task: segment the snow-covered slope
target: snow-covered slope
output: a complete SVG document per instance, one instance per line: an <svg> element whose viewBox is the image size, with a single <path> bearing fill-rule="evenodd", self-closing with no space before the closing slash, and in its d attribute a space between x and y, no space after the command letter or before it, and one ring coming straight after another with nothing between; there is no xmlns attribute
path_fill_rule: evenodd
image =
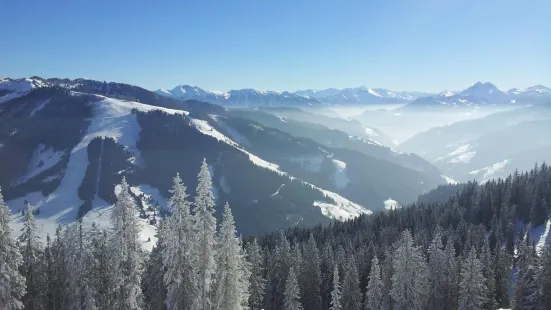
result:
<svg viewBox="0 0 551 310"><path fill-rule="evenodd" d="M403 103L411 101L419 97L429 95L426 93L401 91L393 91L381 88L369 88L362 86L361 87L340 89L332 88L321 90L311 90L313 89L295 91L295 94L312 98L314 98L326 103L339 104L365 104L388 103Z"/></svg>
<svg viewBox="0 0 551 310"><path fill-rule="evenodd" d="M205 90L196 86L183 85L179 85L170 90L159 89L155 92L161 95L184 100L195 100L228 106L242 107L269 106L314 106L320 103L317 99L298 95L288 92L266 91L250 89L231 90L227 92L211 91Z"/></svg>
<svg viewBox="0 0 551 310"><path fill-rule="evenodd" d="M34 78L15 79L5 78L0 78L0 103L7 102L7 101L24 95L31 91L31 90L35 88L47 86L47 83L40 79Z"/></svg>

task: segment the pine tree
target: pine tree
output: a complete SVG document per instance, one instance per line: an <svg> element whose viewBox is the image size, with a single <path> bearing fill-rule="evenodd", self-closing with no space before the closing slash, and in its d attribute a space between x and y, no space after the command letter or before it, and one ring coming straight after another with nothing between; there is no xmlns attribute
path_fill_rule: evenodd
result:
<svg viewBox="0 0 551 310"><path fill-rule="evenodd" d="M494 269L496 288L496 301L498 306L504 308L509 306L509 281L511 270L512 261L504 245L500 245L501 241L497 241L494 253Z"/></svg>
<svg viewBox="0 0 551 310"><path fill-rule="evenodd" d="M124 177L120 186L120 192L117 197L117 201L113 207L111 216L112 230L110 245L111 262L113 265L113 270L111 276L111 281L114 285L112 305L110 308L115 309L132 310L141 309L142 299L142 294L140 285L142 265L142 252L141 245L139 241L140 223L137 217L137 208L133 199L129 192L129 186Z"/></svg>
<svg viewBox="0 0 551 310"><path fill-rule="evenodd" d="M114 288L114 283L111 275L112 275L114 266L111 262L110 255L110 248L109 244L110 238L107 231L101 230L93 222L89 235L90 256L92 257L90 269L91 279L91 284L93 288L94 295L98 309L108 309L112 303L112 292Z"/></svg>
<svg viewBox="0 0 551 310"><path fill-rule="evenodd" d="M215 209L214 198L211 189L212 183L210 173L205 159L204 158L198 177L198 184L195 197L194 208L195 213L193 218L194 232L197 238L194 254L194 258L196 261L194 268L198 276L197 283L198 293L195 302L198 308L202 310L209 310L212 304L211 293L212 279L216 271L215 250L216 220L213 215Z"/></svg>
<svg viewBox="0 0 551 310"><path fill-rule="evenodd" d="M444 287L442 291L444 292L444 299L443 304L446 305L445 309L456 309L458 301L459 281L459 273L458 266L456 258L455 249L450 239L449 238L444 250L445 254L445 261L444 266L445 274Z"/></svg>
<svg viewBox="0 0 551 310"><path fill-rule="evenodd" d="M333 273L333 288L331 292L331 302L330 309L333 310L342 310L341 301L341 289L339 279L339 272L338 267L339 266L335 265Z"/></svg>
<svg viewBox="0 0 551 310"><path fill-rule="evenodd" d="M482 250L480 259L483 267L483 275L486 280L487 293L486 300L484 307L486 309L497 309L498 307L496 299L496 288L495 275L493 265L493 257L490 250L489 243L486 239L485 241Z"/></svg>
<svg viewBox="0 0 551 310"><path fill-rule="evenodd" d="M66 247L65 265L67 269L66 288L67 288L64 309L74 309L93 310L97 309L95 302L95 298L90 271L92 266L92 260L88 245L85 239L81 222L80 221L69 226L65 232L64 243Z"/></svg>
<svg viewBox="0 0 551 310"><path fill-rule="evenodd" d="M154 246L147 262L142 281L142 289L145 301L145 308L150 310L167 309L166 304L167 291L163 281L166 273L166 269L163 265L163 252L165 252L165 242L166 238L165 225L167 220L159 221L159 225L157 231L157 244Z"/></svg>
<svg viewBox="0 0 551 310"><path fill-rule="evenodd" d="M25 280L19 272L19 268L23 265L23 260L16 243L11 235L12 231L10 227L10 212L5 203L0 188L0 309L17 310L23 308L22 298L25 293Z"/></svg>
<svg viewBox="0 0 551 310"><path fill-rule="evenodd" d="M21 252L23 260L23 264L20 269L26 280L26 293L24 296L23 301L25 308L30 310L41 309L42 297L42 269L41 263L42 247L39 236L39 233L34 216L34 209L29 205L24 216L23 228L21 230L21 234L19 238L19 243L21 247Z"/></svg>
<svg viewBox="0 0 551 310"><path fill-rule="evenodd" d="M267 310L281 309L283 305L285 284L287 280L289 271L293 261L291 255L290 245L283 232L279 232L277 239L275 248L271 256L269 254L269 262L267 267L266 306Z"/></svg>
<svg viewBox="0 0 551 310"><path fill-rule="evenodd" d="M300 294L296 275L292 266L288 272L288 276L285 285L284 297L283 310L302 310L302 306L300 300Z"/></svg>
<svg viewBox="0 0 551 310"><path fill-rule="evenodd" d="M429 307L435 309L445 304L447 283L446 256L443 250L443 246L441 240L441 235L437 234L434 238L428 250L429 255L428 266L430 271L429 276L430 293L429 298Z"/></svg>
<svg viewBox="0 0 551 310"><path fill-rule="evenodd" d="M428 274L426 263L422 253L419 248L415 246L412 238L410 232L406 230L402 235L394 255L392 283L391 295L395 304L395 309L423 309L426 304L428 293Z"/></svg>
<svg viewBox="0 0 551 310"><path fill-rule="evenodd" d="M249 308L252 310L259 310L263 308L265 291L266 287L266 281L263 276L264 272L264 266L263 262L261 249L258 245L256 239L254 239L247 244L247 258L249 263L251 267L251 271L249 281Z"/></svg>
<svg viewBox="0 0 551 310"><path fill-rule="evenodd" d="M309 239L304 249L303 260L303 264L301 272L301 283L302 303L305 310L316 310L321 309L321 291L320 293L321 286L320 263L319 252L315 241L312 235L310 235Z"/></svg>
<svg viewBox="0 0 551 310"><path fill-rule="evenodd" d="M539 309L543 310L546 309L551 309L551 245L547 244L542 250L540 261L540 266L538 280L538 291L541 293L540 298Z"/></svg>
<svg viewBox="0 0 551 310"><path fill-rule="evenodd" d="M375 255L371 263L371 268L369 276L369 281L367 287L365 299L365 310L376 310L381 309L383 300L383 282L381 276L381 271L379 265L379 261Z"/></svg>
<svg viewBox="0 0 551 310"><path fill-rule="evenodd" d="M220 310L239 310L247 307L249 296L248 290L249 286L250 269L243 253L240 240L236 235L235 223L228 203L226 203L217 243L219 247L216 257L217 270L215 274L215 285L213 305L213 309Z"/></svg>
<svg viewBox="0 0 551 310"><path fill-rule="evenodd" d="M361 292L359 286L359 279L358 272L354 256L350 256L346 269L344 278L342 286L342 293L341 302L343 310L359 310L361 307L361 298L362 300Z"/></svg>
<svg viewBox="0 0 551 310"><path fill-rule="evenodd" d="M166 233L164 236L162 252L162 265L166 271L164 274L164 284L167 289L166 303L167 309L193 309L192 305L197 294L197 285L192 254L194 253L194 235L190 210L190 204L187 199L186 187L183 183L178 173L173 180L172 196L169 201L169 206L173 210L172 215L166 221Z"/></svg>
<svg viewBox="0 0 551 310"><path fill-rule="evenodd" d="M467 255L463 261L461 267L461 277L459 295L459 310L474 310L483 309L483 306L486 301L487 292L486 281L482 273L483 269L482 264L476 256L476 252L474 247Z"/></svg>

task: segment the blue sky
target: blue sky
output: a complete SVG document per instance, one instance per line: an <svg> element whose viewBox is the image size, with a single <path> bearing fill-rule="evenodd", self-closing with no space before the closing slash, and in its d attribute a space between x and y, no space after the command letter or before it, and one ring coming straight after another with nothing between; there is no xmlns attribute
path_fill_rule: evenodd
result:
<svg viewBox="0 0 551 310"><path fill-rule="evenodd" d="M500 88L524 87L536 84L551 85L551 0L428 0L328 1L324 0L172 1L111 0L107 1L50 1L8 0L0 3L0 76L20 77L35 75L46 77L81 77L134 84L150 89L173 87L178 84L189 84L215 90L246 88L285 90L355 87L361 85L399 90L439 91L445 89L462 89L479 80L493 82Z"/></svg>

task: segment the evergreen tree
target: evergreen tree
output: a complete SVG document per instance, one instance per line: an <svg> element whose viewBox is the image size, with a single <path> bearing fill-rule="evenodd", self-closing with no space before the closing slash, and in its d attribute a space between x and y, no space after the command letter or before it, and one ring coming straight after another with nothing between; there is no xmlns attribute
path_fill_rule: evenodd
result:
<svg viewBox="0 0 551 310"><path fill-rule="evenodd" d="M448 270L446 268L446 253L444 253L440 234L437 234L434 238L428 250L428 266L430 271L429 274L429 307L435 309L445 304L447 284L447 274Z"/></svg>
<svg viewBox="0 0 551 310"><path fill-rule="evenodd" d="M159 310L166 309L167 290L164 284L164 278L166 273L166 269L163 265L163 252L165 252L165 244L166 236L165 227L166 221L164 220L159 222L156 237L157 235L157 244L154 246L147 262L142 281L142 285L146 309L154 310L161 309Z"/></svg>
<svg viewBox="0 0 551 310"><path fill-rule="evenodd" d="M302 310L302 306L300 300L300 296L299 287L297 282L297 278L293 267L291 267L288 273L288 276L285 284L284 297L283 310Z"/></svg>
<svg viewBox="0 0 551 310"><path fill-rule="evenodd" d="M110 243L110 238L107 231L101 230L93 223L89 235L90 254L92 258L90 267L91 281L96 302L98 309L108 309L112 303L112 292L114 288L114 283L111 275L112 275L114 265L111 262L109 241ZM59 268L66 268L64 266L59 266Z"/></svg>
<svg viewBox="0 0 551 310"><path fill-rule="evenodd" d="M316 310L321 309L321 291L320 293L321 286L320 261L318 249L315 240L311 234L304 249L303 260L303 264L301 272L302 286L301 285L302 303L305 310Z"/></svg>
<svg viewBox="0 0 551 310"><path fill-rule="evenodd" d="M540 294L540 298L538 308L538 310L551 309L551 245L547 244L542 250L540 261L540 266L538 278L538 290Z"/></svg>
<svg viewBox="0 0 551 310"><path fill-rule="evenodd" d="M509 281L511 270L512 261L504 245L499 244L503 242L497 242L494 252L494 269L496 288L496 301L498 306L504 308L509 306Z"/></svg>
<svg viewBox="0 0 551 310"><path fill-rule="evenodd" d="M216 271L215 252L216 238L216 220L213 215L215 209L214 198L211 189L212 183L210 173L205 159L204 158L198 177L198 184L195 197L194 208L195 213L193 218L194 232L196 235L196 246L192 247L195 249L193 257L196 262L193 268L198 275L197 282L198 293L195 302L199 310L209 310L212 304L211 295L211 289L213 277Z"/></svg>
<svg viewBox="0 0 551 310"><path fill-rule="evenodd" d="M369 281L367 287L365 301L365 310L376 310L381 309L383 300L383 282L381 276L381 272L378 260L375 255L371 263L371 270L369 276Z"/></svg>
<svg viewBox="0 0 551 310"><path fill-rule="evenodd" d="M496 299L496 290L495 275L493 265L493 258L490 250L489 241L485 240L482 250L480 258L483 268L483 275L486 280L487 293L486 300L484 307L486 309L497 309L498 307Z"/></svg>
<svg viewBox="0 0 551 310"><path fill-rule="evenodd" d="M23 260L16 243L11 235L12 231L10 225L10 212L5 203L0 188L0 309L17 310L23 308L22 298L25 293L25 280L19 272L19 268L23 265Z"/></svg>
<svg viewBox="0 0 551 310"><path fill-rule="evenodd" d="M391 295L395 304L395 309L423 309L426 304L428 293L428 279L426 262L420 249L414 245L410 232L406 230L402 235L397 248L394 254L393 270Z"/></svg>
<svg viewBox="0 0 551 310"><path fill-rule="evenodd" d="M265 291L266 287L266 282L263 276L264 272L264 267L261 249L258 245L257 241L258 240L254 239L247 244L247 258L249 263L251 267L251 271L249 281L249 308L252 310L259 310L263 308Z"/></svg>
<svg viewBox="0 0 551 310"><path fill-rule="evenodd" d="M331 292L331 304L330 309L333 310L342 310L341 301L341 289L339 279L339 272L338 267L339 266L335 265L333 273L333 289Z"/></svg>
<svg viewBox="0 0 551 310"><path fill-rule="evenodd" d="M177 309L193 309L193 304L197 291L197 286L193 259L192 255L194 251L193 247L195 242L190 211L190 205L187 199L186 187L183 183L178 173L173 180L172 196L169 201L169 206L173 210L172 215L166 221L166 234L163 235L162 260L162 265L166 271L164 274L164 284L167 289L166 305L169 310Z"/></svg>
<svg viewBox="0 0 551 310"><path fill-rule="evenodd" d="M123 178L117 200L112 210L111 219L112 229L111 239L109 243L110 249L111 261L113 268L111 275L111 282L114 284L113 291L112 309L133 310L142 309L142 294L140 285L142 266L142 252L141 245L139 241L140 223L136 214L137 208L132 196L129 194L129 186L125 178Z"/></svg>
<svg viewBox="0 0 551 310"><path fill-rule="evenodd" d="M240 240L236 235L235 223L228 203L226 203L217 243L219 247L216 257L217 270L215 274L215 285L213 305L213 309L222 310L239 310L247 307L249 296L249 285L250 269L242 249Z"/></svg>
<svg viewBox="0 0 551 310"><path fill-rule="evenodd" d="M34 310L42 308L42 293L45 293L40 289L44 288L42 281L43 270L41 257L42 253L42 247L39 236L39 233L34 216L34 209L29 205L24 215L23 227L19 238L19 242L21 249L21 254L23 259L23 263L20 269L26 280L26 294L24 295L23 302L26 309Z"/></svg>
<svg viewBox="0 0 551 310"><path fill-rule="evenodd" d="M288 277L288 273L293 261L291 256L290 245L284 234L279 231L274 252L269 257L269 263L267 269L267 279L266 306L267 310L275 310L282 309L283 305L285 285Z"/></svg>
<svg viewBox="0 0 551 310"><path fill-rule="evenodd" d="M359 279L358 272L354 256L350 256L346 269L344 278L342 286L342 293L341 302L343 310L357 310L361 309L361 298L362 300L361 292L359 286Z"/></svg>
<svg viewBox="0 0 551 310"><path fill-rule="evenodd" d="M444 299L443 303L446 309L453 309L457 308L459 287L459 267L456 258L455 249L450 239L449 238L444 250L445 254L445 261L444 266L445 274L444 287L442 291L444 292Z"/></svg>
<svg viewBox="0 0 551 310"><path fill-rule="evenodd" d="M459 295L459 310L472 310L483 309L483 306L486 301L487 292L486 281L482 273L483 267L477 256L474 247L466 256L461 265L461 277Z"/></svg>

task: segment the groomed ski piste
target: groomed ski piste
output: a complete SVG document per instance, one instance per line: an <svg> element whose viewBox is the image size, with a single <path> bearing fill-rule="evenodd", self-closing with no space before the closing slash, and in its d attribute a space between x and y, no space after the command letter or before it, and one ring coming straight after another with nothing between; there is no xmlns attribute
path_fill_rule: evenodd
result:
<svg viewBox="0 0 551 310"><path fill-rule="evenodd" d="M211 136L232 146L248 155L250 161L256 165L292 179L296 179L285 172L280 171L278 165L266 161L240 147L237 143L227 137L209 125L208 122L190 117L187 111L163 108L136 102L120 100L96 95L102 99L94 104L93 117L83 139L70 151L68 164L59 185L49 196L43 196L41 192L34 192L6 202L12 213L14 234L19 235L23 219L21 211L26 207L26 203L39 208L40 212L36 217L36 221L44 241L47 235L53 236L58 225L65 225L76 221L78 210L83 203L78 194L78 189L84 177L88 162L87 146L95 137L106 137L113 138L133 153L138 164L140 156L136 146L141 129L136 116L131 111L135 109L145 112L156 110L160 110L170 114L180 114L188 116L197 130L206 135ZM326 197L336 203L317 201L312 204L321 209L322 214L330 218L342 220L353 218L363 214L371 214L371 211L335 193L325 190L306 182L302 182L319 191ZM98 197L94 198L92 210L84 216L83 222L86 226L95 223L101 227L108 227L110 210L112 206ZM151 249L155 241L156 227L144 221L140 237L144 244L144 249ZM140 188L147 188L148 185L139 185ZM81 93L73 92L76 97ZM150 187L150 191L159 191ZM37 172L29 171L31 175ZM157 199L163 199L159 194Z"/></svg>

